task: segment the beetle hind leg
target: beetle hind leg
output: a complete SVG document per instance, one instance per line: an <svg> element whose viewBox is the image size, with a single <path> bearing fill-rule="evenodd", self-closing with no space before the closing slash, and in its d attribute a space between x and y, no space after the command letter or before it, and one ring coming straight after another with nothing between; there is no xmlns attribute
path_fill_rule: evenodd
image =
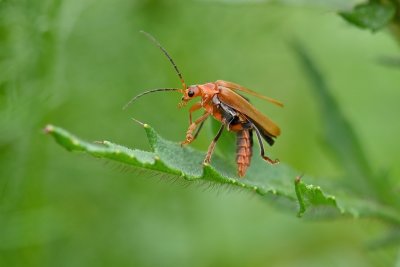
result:
<svg viewBox="0 0 400 267"><path fill-rule="evenodd" d="M270 158L267 156L265 156L264 145L262 141L261 135L257 127L254 127L254 129L256 133L260 148L260 154L263 159L269 163L273 165L278 164L280 161L277 159L274 160Z"/></svg>

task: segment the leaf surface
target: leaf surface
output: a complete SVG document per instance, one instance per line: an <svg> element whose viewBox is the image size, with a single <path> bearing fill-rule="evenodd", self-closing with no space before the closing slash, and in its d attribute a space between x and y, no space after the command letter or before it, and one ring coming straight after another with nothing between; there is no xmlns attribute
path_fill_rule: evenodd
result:
<svg viewBox="0 0 400 267"><path fill-rule="evenodd" d="M62 146L70 151L78 151L87 153L95 157L116 161L149 172L159 172L191 182L204 182L216 185L229 185L259 194L265 200L283 210L295 213L299 216L306 216L310 218L327 218L336 217L340 215L366 216L375 216L377 212L372 212L364 213L362 209L358 210L346 205L339 204L335 197L327 193L318 186L311 184L317 180L308 176L298 179L299 172L283 163L276 165L269 165L258 157L254 157L252 165L245 178L239 178L230 164L226 162L218 156L214 156L211 165L203 165L204 153L188 147L181 147L180 144L163 139L150 125L144 124L144 128L150 144L151 151L132 149L106 141L93 143L87 142L56 126L48 125L44 131L49 134ZM390 219L395 221L400 220L395 213Z"/></svg>

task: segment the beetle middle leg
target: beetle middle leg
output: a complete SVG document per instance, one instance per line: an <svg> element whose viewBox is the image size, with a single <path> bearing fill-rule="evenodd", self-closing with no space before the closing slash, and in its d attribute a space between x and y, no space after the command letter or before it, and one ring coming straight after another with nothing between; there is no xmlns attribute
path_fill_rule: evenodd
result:
<svg viewBox="0 0 400 267"><path fill-rule="evenodd" d="M193 136L193 141L196 139L204 124L205 120L201 122Z"/></svg>
<svg viewBox="0 0 400 267"><path fill-rule="evenodd" d="M216 143L221 135L225 126L222 124L218 132L209 146L206 156L203 162L203 164L207 164L210 163L211 159L211 157L215 148Z"/></svg>

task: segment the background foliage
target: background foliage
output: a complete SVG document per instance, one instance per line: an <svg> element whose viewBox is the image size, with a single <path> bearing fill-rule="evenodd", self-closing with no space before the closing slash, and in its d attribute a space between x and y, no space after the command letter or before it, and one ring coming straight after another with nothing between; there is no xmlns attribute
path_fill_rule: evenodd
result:
<svg viewBox="0 0 400 267"><path fill-rule="evenodd" d="M42 134L42 127L49 122L65 127L89 140L108 140L145 150L150 149L143 129L129 120L132 116L150 124L167 139L182 141L187 125L187 111L175 109L180 96L173 94L160 94L141 99L127 111L120 110L130 97L148 88L179 85L179 81L163 55L138 32L145 29L155 35L171 53L189 83L200 83L222 79L234 81L283 101L286 105L283 110L268 106L254 98L253 103L281 125L283 134L269 153L297 169L324 182L364 178L349 176L342 162L336 160L326 140L326 127L332 125L321 110L322 102L311 89L315 88L293 45L293 39L303 44L314 60L331 94L352 128L373 176L380 177L377 184L390 185L391 192L398 192L400 175L398 141L400 126L397 119L400 79L397 37L399 12L397 1L381 1L394 7L394 12L385 12L382 21L361 26L378 32L362 31L343 20L336 11L351 22L365 21L352 8L355 3L347 1L195 1L60 1L2 1L0 7L0 266L63 266L118 265L265 266L388 266L398 264L398 226L385 223L378 219L305 221L278 209L247 192L201 185L185 187L163 175L148 175L137 169L124 169L119 165L65 152ZM208 128L192 146L204 151L212 135ZM387 205L397 205L398 197L388 193ZM354 158L349 158L347 164L352 167ZM376 197L364 195L364 201Z"/></svg>

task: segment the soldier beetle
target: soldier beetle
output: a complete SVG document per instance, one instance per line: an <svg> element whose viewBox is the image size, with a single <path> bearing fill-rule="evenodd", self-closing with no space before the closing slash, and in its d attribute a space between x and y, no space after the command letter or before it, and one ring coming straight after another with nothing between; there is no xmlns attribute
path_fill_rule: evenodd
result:
<svg viewBox="0 0 400 267"><path fill-rule="evenodd" d="M271 146L274 144L274 139L280 135L280 128L270 119L259 111L245 98L237 92L243 92L270 102L278 106L283 107L282 103L274 99L264 96L245 87L231 82L220 80L203 84L187 86L179 69L169 54L153 36L148 33L141 31L145 35L158 46L168 59L174 68L181 81L182 88L160 88L146 91L132 98L124 107L124 109L134 101L144 95L151 93L163 91L176 91L183 94L178 107L183 107L187 105L188 101L200 97L200 101L189 108L189 126L187 131L185 140L181 142L181 146L189 144L195 140L202 127L205 120L211 116L222 123L216 135L209 146L203 163L206 164L210 163L215 146L224 129L236 133L237 137L236 161L237 165L237 170L239 177L243 177L247 169L250 165L252 155L253 137L253 132L255 132L260 148L260 156L267 162L274 165L280 161L274 160L265 155L263 139ZM200 109L204 109L203 115L193 121L192 117L192 113Z"/></svg>

